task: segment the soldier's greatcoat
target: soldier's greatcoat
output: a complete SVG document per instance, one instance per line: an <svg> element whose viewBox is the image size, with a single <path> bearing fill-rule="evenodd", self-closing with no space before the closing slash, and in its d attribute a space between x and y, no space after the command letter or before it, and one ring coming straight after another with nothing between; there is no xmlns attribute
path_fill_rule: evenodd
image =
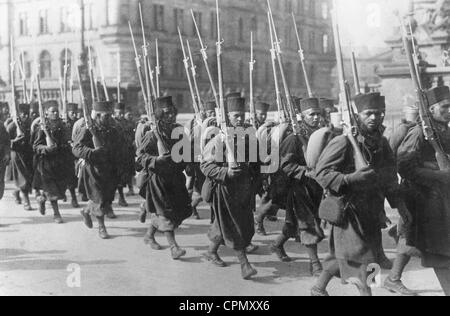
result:
<svg viewBox="0 0 450 316"><path fill-rule="evenodd" d="M186 219L192 215L191 201L186 186L186 178L184 174L185 166L185 162L176 163L171 160L168 162L160 164L157 160L159 156L157 138L154 131L149 131L146 134L142 143L137 152L138 154L137 162L143 169L144 174L143 186L140 192L141 196L146 199L147 210L152 216L152 224L159 230L165 232L173 231ZM158 130L165 147L170 151L178 141L171 138L172 130L180 126L176 124L165 129L161 128L161 124L158 124Z"/></svg>
<svg viewBox="0 0 450 316"><path fill-rule="evenodd" d="M208 235L211 241L225 244L226 246L235 250L240 251L244 249L250 245L255 232L253 215L254 203L254 198L253 183L259 176L257 168L257 164L249 163L243 163L239 165L243 173L234 179L227 178L228 162L217 162L216 151L221 146L225 146L221 139L222 135L218 135L206 145L203 154L203 160L201 164L201 170L208 179L204 185L209 187L205 190L210 192L210 200L214 215L214 221ZM222 161L227 161L224 157Z"/></svg>
<svg viewBox="0 0 450 316"><path fill-rule="evenodd" d="M316 180L324 189L337 196L343 196L346 203L344 224L338 227L333 225L330 240L330 255L325 262L325 269L339 264L342 279L357 278L365 285L368 264L376 262L378 249L381 242L381 236L382 218L384 218L384 202L386 198L395 209L398 196L398 187L394 156L387 140L380 133L376 136L368 137L359 136L357 142L366 159L378 176L378 180L369 186L349 187L345 184L344 178L348 174L355 172L353 149L347 137L343 135L335 137L325 149L319 159L316 169Z"/></svg>
<svg viewBox="0 0 450 316"><path fill-rule="evenodd" d="M30 192L32 187L33 173L33 153L32 144L30 144L31 132L31 120L29 119L21 123L21 129L24 134L24 136L16 140L17 134L17 127L15 122L11 122L8 126L7 130L11 140L11 168L12 178L17 188L25 192Z"/></svg>
<svg viewBox="0 0 450 316"><path fill-rule="evenodd" d="M422 127L419 125L411 129L398 151L398 165L401 176L406 180L406 184L413 192L406 201L413 218L412 228L407 233L407 244L421 250L423 254L423 263L425 267L442 268L450 268L450 189L436 178L435 172L439 172L434 150L428 142L424 139ZM447 126L434 121L438 137L446 153L450 153L450 130Z"/></svg>
<svg viewBox="0 0 450 316"><path fill-rule="evenodd" d="M74 133L75 135L73 153L75 157L82 160L80 170L80 184L85 188L87 196L90 200L90 204L87 210L97 217L103 216L107 212L107 208L114 200L114 196L118 181L117 176L121 167L120 156L120 148L121 144L116 140L120 139L118 132L114 126L103 127L96 125L94 127L102 146L101 150L96 150L94 146L91 133L84 123L84 119L80 123L78 133Z"/></svg>
<svg viewBox="0 0 450 316"><path fill-rule="evenodd" d="M33 147L36 163L34 173L33 187L37 189L43 190L47 198L52 201L64 199L66 190L73 174L74 165L73 164L73 157L65 124L60 120L53 122L48 122L47 124L50 136L56 146L48 146L46 139L46 135L42 129L38 128L34 142Z"/></svg>
<svg viewBox="0 0 450 316"><path fill-rule="evenodd" d="M124 186L128 185L130 183L136 172L135 167L135 155L136 151L135 142L135 135L134 126L128 120L124 119L115 119L116 124L119 132L121 144L121 157L122 172L118 175L119 179L119 185Z"/></svg>

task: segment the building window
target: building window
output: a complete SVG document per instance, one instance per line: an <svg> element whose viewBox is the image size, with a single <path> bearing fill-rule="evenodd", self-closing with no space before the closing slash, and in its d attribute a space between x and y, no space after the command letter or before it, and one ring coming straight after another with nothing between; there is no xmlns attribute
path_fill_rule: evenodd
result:
<svg viewBox="0 0 450 316"><path fill-rule="evenodd" d="M184 22L184 11L183 9L175 8L173 12L174 14L174 32L177 34L178 27L183 35L185 34L184 29L185 31Z"/></svg>
<svg viewBox="0 0 450 316"><path fill-rule="evenodd" d="M314 32L310 32L309 37L309 49L311 52L315 52L316 49L315 44L315 34Z"/></svg>
<svg viewBox="0 0 450 316"><path fill-rule="evenodd" d="M213 40L217 40L217 19L216 14L215 12L211 12L210 17L210 38Z"/></svg>
<svg viewBox="0 0 450 316"><path fill-rule="evenodd" d="M324 2L322 4L322 18L326 20L329 18L329 10L328 3Z"/></svg>
<svg viewBox="0 0 450 316"><path fill-rule="evenodd" d="M53 77L52 76L51 66L52 61L51 60L51 56L49 52L47 51L43 51L40 55L39 61L40 65L40 75L42 79L49 78Z"/></svg>
<svg viewBox="0 0 450 316"><path fill-rule="evenodd" d="M201 32L202 29L202 13L200 12L195 12L194 10L194 17L197 23L198 27ZM194 23L192 23L192 36L196 36L196 29Z"/></svg>
<svg viewBox="0 0 450 316"><path fill-rule="evenodd" d="M60 15L60 31L61 33L70 32L72 31L72 28L70 24L73 18L72 12L67 8L61 8Z"/></svg>
<svg viewBox="0 0 450 316"><path fill-rule="evenodd" d="M31 61L30 61L28 53L24 52L22 52L19 59L20 63L19 68L20 73L22 74L22 70L24 73L26 78L31 78L31 73L32 73L31 69L32 65Z"/></svg>
<svg viewBox="0 0 450 316"><path fill-rule="evenodd" d="M239 41L242 42L244 41L244 23L243 18L239 18Z"/></svg>
<svg viewBox="0 0 450 316"><path fill-rule="evenodd" d="M323 54L327 54L329 51L329 36L326 34L323 35L322 48L322 52Z"/></svg>
<svg viewBox="0 0 450 316"><path fill-rule="evenodd" d="M164 5L155 4L154 6L153 4L154 18L154 30L159 31L164 31Z"/></svg>
<svg viewBox="0 0 450 316"><path fill-rule="evenodd" d="M309 0L310 4L309 5L309 13L310 17L313 17L314 18L316 14L315 5L315 0Z"/></svg>
<svg viewBox="0 0 450 316"><path fill-rule="evenodd" d="M47 10L43 10L39 12L39 34L47 34L49 33L48 26L48 12Z"/></svg>
<svg viewBox="0 0 450 316"><path fill-rule="evenodd" d="M29 35L28 21L28 17L27 13L22 13L20 14L19 15L19 28L20 36L25 36Z"/></svg>
<svg viewBox="0 0 450 316"><path fill-rule="evenodd" d="M255 42L259 42L258 25L258 21L256 17L253 17L251 20L251 30L253 33L253 38Z"/></svg>
<svg viewBox="0 0 450 316"><path fill-rule="evenodd" d="M62 77L64 74L64 67L66 63L66 51L65 49L61 52L60 59L60 71ZM72 68L71 66L72 58L72 52L69 50L67 50L67 56L68 74L69 77L70 73L70 72Z"/></svg>

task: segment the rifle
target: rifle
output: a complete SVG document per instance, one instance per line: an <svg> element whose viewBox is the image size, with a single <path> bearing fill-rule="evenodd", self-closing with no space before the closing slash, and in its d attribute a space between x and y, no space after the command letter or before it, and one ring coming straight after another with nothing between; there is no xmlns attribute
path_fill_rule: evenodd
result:
<svg viewBox="0 0 450 316"><path fill-rule="evenodd" d="M193 10L191 8L191 13L193 21L199 40L201 47L200 53L201 52L207 74L210 82L211 90L214 96L216 104L217 109L219 109L219 100L217 96L217 92L215 86L214 81L211 74L208 63L208 56L206 52L207 48L204 44L196 21L195 18Z"/></svg>
<svg viewBox="0 0 450 316"><path fill-rule="evenodd" d="M403 44L405 49L412 79L417 95L419 102L419 115L422 122L423 133L425 138L430 144L434 150L439 168L442 171L450 170L450 161L448 156L445 152L438 138L431 119L429 115L429 102L420 80L420 76L418 66L419 62L418 55L415 45L411 27L412 52L407 37L407 32L403 21L399 18L401 23Z"/></svg>
<svg viewBox="0 0 450 316"><path fill-rule="evenodd" d="M141 3L139 3L139 9L141 25L143 40L143 46L142 46L144 66L144 71L146 84L146 88L148 100L148 102L153 102L154 98L158 97L157 96L154 83L153 80L153 72L151 69L148 50L149 45L147 42L145 34L145 29L142 11ZM153 95L152 97L152 93L153 91Z"/></svg>
<svg viewBox="0 0 450 316"><path fill-rule="evenodd" d="M156 77L156 95L158 99L160 96L160 80L161 70L159 56L159 42L157 37L155 41L156 59L156 65L155 69Z"/></svg>
<svg viewBox="0 0 450 316"><path fill-rule="evenodd" d="M270 17L270 13L269 12L267 13L269 25L269 29L271 44L271 49L270 49L272 68L273 72L274 80L276 95L276 99L278 111L279 115L280 123L285 123L287 122L286 111L284 107L284 105L282 101L282 97L279 86L277 70L276 69L276 61L277 59L276 54L276 50L274 45L273 32L272 28L270 27L271 23Z"/></svg>
<svg viewBox="0 0 450 316"><path fill-rule="evenodd" d="M120 103L121 99L121 57L120 52L118 52L117 57L117 102Z"/></svg>
<svg viewBox="0 0 450 316"><path fill-rule="evenodd" d="M39 107L39 111L41 130L45 133L47 146L55 146L55 142L54 141L49 133L46 119L42 101L41 87L40 84L40 74L38 69L36 72L36 80L37 96ZM39 69L39 63L36 68Z"/></svg>
<svg viewBox="0 0 450 316"><path fill-rule="evenodd" d="M189 41L188 39L187 41L187 46L191 65L191 69L192 77L196 94L197 95L198 105L198 109L200 113L201 116L205 114L205 110L202 102L197 81L197 77L196 66L195 66Z"/></svg>
<svg viewBox="0 0 450 316"><path fill-rule="evenodd" d="M359 78L357 65L355 53L356 52L352 51L352 58L351 56L352 62L352 66L354 81L355 88L355 92L357 95L361 93L361 90Z"/></svg>
<svg viewBox="0 0 450 316"><path fill-rule="evenodd" d="M251 32L251 55L249 64L250 90L250 98L249 102L250 108L250 122L252 126L256 129L257 129L257 122L255 105L254 101L253 84L253 76L254 66L256 62L254 58L253 36L253 32Z"/></svg>
<svg viewBox="0 0 450 316"><path fill-rule="evenodd" d="M348 85L345 80L345 73L343 65L343 58L341 45L340 40L340 35L338 22L337 15L337 5L335 1L334 6L335 10L333 16L333 27L335 42L335 47L339 82L341 93L340 92L341 107L341 111L343 115L345 111L348 111L348 122L343 121L342 123L344 130L344 135L346 135L350 142L352 146L354 152L355 168L359 170L368 166L368 164L365 159L357 142L353 133L354 129L352 126L352 117L353 109L351 104L350 95L348 89Z"/></svg>
<svg viewBox="0 0 450 316"><path fill-rule="evenodd" d="M25 67L25 58L23 50L21 53L21 61L19 64L19 69L21 74L23 90L23 98L25 103L30 103L28 95L26 80Z"/></svg>
<svg viewBox="0 0 450 316"><path fill-rule="evenodd" d="M83 111L83 114L85 121L87 129L91 132L92 135L92 139L95 149L101 148L102 144L100 140L95 131L91 115L90 114L85 96L81 79L81 76L82 66L77 65L77 78L79 83L79 87L81 103Z"/></svg>
<svg viewBox="0 0 450 316"><path fill-rule="evenodd" d="M24 134L21 128L21 125L18 118L19 113L18 106L16 100L15 79L15 66L16 62L14 58L14 45L13 36L11 36L10 39L11 64L10 64L11 86L11 106L10 111L17 128L17 136L23 136Z"/></svg>
<svg viewBox="0 0 450 316"><path fill-rule="evenodd" d="M68 51L67 44L66 42L65 53L65 60L63 78L63 88L62 103L63 110L62 117L67 120L67 79L69 67L68 60Z"/></svg>
<svg viewBox="0 0 450 316"><path fill-rule="evenodd" d="M268 7L269 13L269 26L273 31L273 35L275 39L274 45L278 62L280 72L284 88L286 101L287 103L287 108L294 134L297 134L299 131L299 125L296 114L294 105L285 74L282 58L282 52L276 29L275 23L273 17L273 15L270 4L270 0L267 0Z"/></svg>
<svg viewBox="0 0 450 316"><path fill-rule="evenodd" d="M98 97L99 96L98 89L94 74L93 66L93 62L92 58L91 49L90 43L88 43L88 49L89 69L89 74L91 90L92 102L98 101L99 100Z"/></svg>
<svg viewBox="0 0 450 316"><path fill-rule="evenodd" d="M74 95L73 88L74 82L73 73L74 73L72 65L73 65L73 58L71 58L70 76L70 89L71 103L75 102L74 101Z"/></svg>
<svg viewBox="0 0 450 316"><path fill-rule="evenodd" d="M183 59L185 70L187 77L190 91L194 110L198 120L199 118L200 120L200 113L198 105L195 96L195 94L190 76L189 69L189 58L187 57L184 45L183 40L180 29L178 27L178 33L182 50L183 55Z"/></svg>
<svg viewBox="0 0 450 316"><path fill-rule="evenodd" d="M105 77L102 63L101 59L99 56L98 61L100 70L101 80L105 96L106 101L110 101L110 99L108 91Z"/></svg>
<svg viewBox="0 0 450 316"><path fill-rule="evenodd" d="M304 51L302 48L302 46L298 30L298 28L295 17L293 11L292 13L292 17L296 35L297 40L299 49L298 51L303 72L307 89L308 94L310 98L314 97L310 83L306 68L305 61Z"/></svg>
<svg viewBox="0 0 450 316"><path fill-rule="evenodd" d="M156 121L155 117L151 115L151 111L149 107L149 104L147 94L146 86L144 85L144 81L142 75L142 68L140 60L140 56L138 52L134 36L131 25L131 23L129 20L129 28L133 45L135 53L135 60L139 82L141 87L144 101L146 109L146 111L149 117L151 123L154 124Z"/></svg>

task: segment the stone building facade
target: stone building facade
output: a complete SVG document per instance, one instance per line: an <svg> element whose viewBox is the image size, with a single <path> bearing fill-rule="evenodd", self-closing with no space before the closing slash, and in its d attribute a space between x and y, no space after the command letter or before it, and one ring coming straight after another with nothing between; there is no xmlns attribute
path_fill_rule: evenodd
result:
<svg viewBox="0 0 450 316"><path fill-rule="evenodd" d="M122 86L122 96L130 106L137 107L142 102L128 25L130 19L139 48L143 43L139 19L138 0L0 0L0 85L0 99L9 99L10 66L11 56L9 48L10 35L14 37L14 58L23 62L25 75L30 78L35 70L34 60L39 61L44 99L59 99L59 82L65 59L65 47L68 47L68 61L76 63L84 45L91 47L97 74L100 74L100 62L103 67L106 81L111 96L115 99L119 63ZM147 37L151 44L152 65L155 65L155 39L158 38L161 69L161 93L173 95L182 111L191 111L190 98L177 31L179 25L185 38L190 41L199 75L198 80L203 99L211 98L209 83L201 58L200 49L189 9L193 9L208 51L210 68L216 78L215 45L217 40L215 6L215 0L141 0ZM288 81L293 93L300 96L307 95L297 51L297 43L290 13L295 13L306 56L309 76L315 93L319 96L332 97L332 79L330 75L335 64L331 24L331 0L271 0L279 35L282 44ZM222 36L224 40L224 51L223 62L225 91L242 91L244 95L248 94L250 50L250 32L254 32L255 50L255 95L270 101L273 97L273 80L269 49L270 44L265 0L220 0ZM84 7L85 32L81 33L81 3ZM21 94L20 77L18 69L16 75L17 91ZM77 85L75 80L74 101L78 101Z"/></svg>

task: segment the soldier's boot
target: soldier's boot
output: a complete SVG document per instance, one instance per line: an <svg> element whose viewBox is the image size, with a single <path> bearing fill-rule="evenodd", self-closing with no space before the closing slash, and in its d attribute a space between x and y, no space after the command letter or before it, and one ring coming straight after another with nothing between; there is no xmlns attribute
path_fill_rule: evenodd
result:
<svg viewBox="0 0 450 316"><path fill-rule="evenodd" d="M284 248L284 244L290 239L283 233L279 235L280 236L276 239L275 243L270 246L270 251L278 257L281 262L291 262L292 260L287 254Z"/></svg>
<svg viewBox="0 0 450 316"><path fill-rule="evenodd" d="M243 251L239 251L237 252L237 256L241 266L241 273L242 277L245 281L250 279L258 273L251 265L248 260L248 259L244 249Z"/></svg>
<svg viewBox="0 0 450 316"><path fill-rule="evenodd" d="M54 217L54 222L57 224L63 224L64 222L60 213L58 203L57 201L51 201L52 209L53 207Z"/></svg>
<svg viewBox="0 0 450 316"><path fill-rule="evenodd" d="M21 205L22 204L22 200L20 194L20 190L16 190L13 192L13 196L15 200L15 202L17 205Z"/></svg>
<svg viewBox="0 0 450 316"><path fill-rule="evenodd" d="M173 231L169 232L165 232L165 235L167 239L170 246L171 253L173 260L178 260L180 259L186 255L186 251L184 249L180 248L175 239L175 232Z"/></svg>
<svg viewBox="0 0 450 316"><path fill-rule="evenodd" d="M105 223L105 220L104 216L100 216L102 217L97 217L99 228L99 237L104 240L109 239L110 237L107 231Z"/></svg>
<svg viewBox="0 0 450 316"><path fill-rule="evenodd" d="M308 245L307 247L306 245L307 252L309 256L310 260L310 272L313 277L318 277L322 274L323 270L323 269L322 265L318 256L318 249L317 245Z"/></svg>
<svg viewBox="0 0 450 316"><path fill-rule="evenodd" d="M146 202L143 202L140 206L139 221L143 224L147 223L146 222L147 214L146 206Z"/></svg>
<svg viewBox="0 0 450 316"><path fill-rule="evenodd" d="M257 215L255 218L255 229L257 234L261 236L267 236L267 233L264 226L264 217L260 215Z"/></svg>
<svg viewBox="0 0 450 316"><path fill-rule="evenodd" d="M246 249L246 253L248 254L252 254L258 250L259 248L260 247L251 243Z"/></svg>
<svg viewBox="0 0 450 316"><path fill-rule="evenodd" d="M134 188L132 183L131 183L129 184L128 185L128 191L127 196L134 196L136 195L134 191Z"/></svg>
<svg viewBox="0 0 450 316"><path fill-rule="evenodd" d="M76 189L70 189L71 199L71 204L73 208L79 208L80 206L78 202L77 197L75 190Z"/></svg>
<svg viewBox="0 0 450 316"><path fill-rule="evenodd" d="M45 196L43 195L42 195L37 198L37 201L39 205L39 213L43 216L45 216L46 212L46 202L47 200Z"/></svg>
<svg viewBox="0 0 450 316"><path fill-rule="evenodd" d="M407 265L410 261L411 257L407 255L403 254L398 254L394 262L394 265L388 277L385 281L383 287L389 291L393 293L399 294L403 296L417 296L417 293L409 289L402 283L401 279L403 272Z"/></svg>
<svg viewBox="0 0 450 316"><path fill-rule="evenodd" d="M109 219L113 219L111 220L117 219L117 217L112 207L112 203L111 203L106 206L106 217Z"/></svg>
<svg viewBox="0 0 450 316"><path fill-rule="evenodd" d="M124 193L123 191L123 187L119 187L118 189L119 195L119 206L123 207L127 207L129 206L125 199Z"/></svg>
<svg viewBox="0 0 450 316"><path fill-rule="evenodd" d="M158 250L156 251L162 250L162 248L160 244L158 244L155 238L155 233L156 235L157 229L152 225L151 224L144 238L144 242L145 244L150 246L153 250Z"/></svg>
<svg viewBox="0 0 450 316"><path fill-rule="evenodd" d="M24 210L27 211L32 211L34 210L31 205L31 203L29 197L29 193L27 192L23 192L22 190L22 193L24 197Z"/></svg>
<svg viewBox="0 0 450 316"><path fill-rule="evenodd" d="M208 261L212 263L214 265L218 267L226 267L227 265L220 257L218 254L219 247L220 249L221 242L211 242L207 253L204 254L204 258Z"/></svg>
<svg viewBox="0 0 450 316"><path fill-rule="evenodd" d="M83 217L83 221L87 228L92 229L93 229L93 224L92 219L90 215L86 210L81 210L83 211L80 211L81 216Z"/></svg>

